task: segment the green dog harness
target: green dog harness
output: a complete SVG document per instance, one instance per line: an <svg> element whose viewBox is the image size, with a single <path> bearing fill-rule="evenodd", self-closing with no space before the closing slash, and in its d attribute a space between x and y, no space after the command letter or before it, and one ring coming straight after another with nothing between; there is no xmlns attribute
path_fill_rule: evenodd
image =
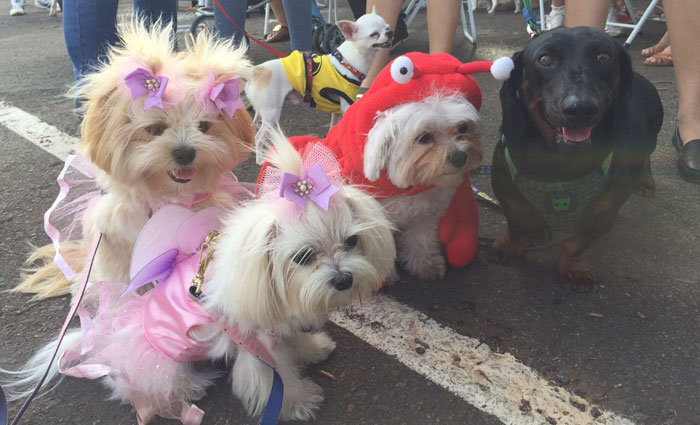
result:
<svg viewBox="0 0 700 425"><path fill-rule="evenodd" d="M555 240L562 240L572 235L576 230L581 219L595 199L600 195L608 180L610 167L613 156L613 152L607 155L600 168L584 176L569 180L546 180L534 178L518 171L511 157L507 146L505 146L504 153L511 178L520 192L525 198L543 217Z"/></svg>

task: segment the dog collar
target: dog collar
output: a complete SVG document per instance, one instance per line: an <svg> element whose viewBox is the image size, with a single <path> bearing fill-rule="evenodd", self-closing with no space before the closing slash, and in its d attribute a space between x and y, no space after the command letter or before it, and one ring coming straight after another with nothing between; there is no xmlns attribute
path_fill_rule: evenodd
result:
<svg viewBox="0 0 700 425"><path fill-rule="evenodd" d="M338 50L335 50L330 54L339 61L341 65L342 65L356 77L360 83L365 79L366 75L351 65L343 56Z"/></svg>

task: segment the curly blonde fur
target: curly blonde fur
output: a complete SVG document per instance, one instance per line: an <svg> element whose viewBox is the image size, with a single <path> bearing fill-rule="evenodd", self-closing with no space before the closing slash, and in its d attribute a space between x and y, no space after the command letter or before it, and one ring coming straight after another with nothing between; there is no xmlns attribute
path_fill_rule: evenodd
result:
<svg viewBox="0 0 700 425"><path fill-rule="evenodd" d="M245 109L237 109L232 116L201 104L201 92L206 79L218 80L244 77L252 66L245 56L244 48L234 48L230 41L219 41L203 33L189 43L182 53L173 52L172 27L156 21L148 30L142 21L134 20L120 24L119 44L109 50L107 60L72 89L69 94L82 100L81 151L96 168L97 182L105 192L83 218L83 241L79 252L71 251L72 262L83 263L85 253L95 234L102 233L103 239L93 267L92 280L127 281L129 260L134 241L153 210L166 203L188 203L201 194L211 194L208 200L192 205L196 209L214 205L233 207L234 201L229 194L217 188L221 176L229 172L249 155L254 136L250 117ZM71 285L52 262L52 247L43 247L29 258L40 260L38 267L27 269L16 291L37 294L38 299L68 294ZM145 68L154 75L163 75L169 78L163 99L164 108L144 109L144 97L133 100L123 77L138 68ZM177 153L184 149L190 162L183 164Z"/></svg>

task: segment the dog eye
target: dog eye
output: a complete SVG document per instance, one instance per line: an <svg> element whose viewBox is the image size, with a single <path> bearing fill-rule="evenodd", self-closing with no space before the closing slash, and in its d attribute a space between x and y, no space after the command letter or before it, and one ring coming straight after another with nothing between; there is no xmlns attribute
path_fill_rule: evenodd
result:
<svg viewBox="0 0 700 425"><path fill-rule="evenodd" d="M597 55L596 59L598 63L606 63L608 62L610 58L610 54L609 54L605 52L602 52Z"/></svg>
<svg viewBox="0 0 700 425"><path fill-rule="evenodd" d="M539 57L538 62L541 65L547 67L552 65L553 63L553 58L550 56L545 54Z"/></svg>
<svg viewBox="0 0 700 425"><path fill-rule="evenodd" d="M458 128L458 132L461 134L465 134L469 131L469 127L468 123L462 123Z"/></svg>
<svg viewBox="0 0 700 425"><path fill-rule="evenodd" d="M372 32L374 33L370 34L370 37L377 38L379 37L379 33L377 32Z"/></svg>
<svg viewBox="0 0 700 425"><path fill-rule="evenodd" d="M167 127L165 123L159 122L160 123L153 124L146 127L145 130L154 136L158 136L162 135L164 131Z"/></svg>
<svg viewBox="0 0 700 425"><path fill-rule="evenodd" d="M427 144L432 143L433 139L433 135L430 133L424 133L418 140L418 142L421 144Z"/></svg>
<svg viewBox="0 0 700 425"><path fill-rule="evenodd" d="M357 235L352 235L345 240L345 244L346 248L351 249L357 246L359 239Z"/></svg>
<svg viewBox="0 0 700 425"><path fill-rule="evenodd" d="M312 262L315 256L313 250L309 248L303 248L296 253L292 259L292 261L300 265L307 265Z"/></svg>
<svg viewBox="0 0 700 425"><path fill-rule="evenodd" d="M198 125L198 129L203 133L206 133L210 127L210 122L206 121L200 121Z"/></svg>

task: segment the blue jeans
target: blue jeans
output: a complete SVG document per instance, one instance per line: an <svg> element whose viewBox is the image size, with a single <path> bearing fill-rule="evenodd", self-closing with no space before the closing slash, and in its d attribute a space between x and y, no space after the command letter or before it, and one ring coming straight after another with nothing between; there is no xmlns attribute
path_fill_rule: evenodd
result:
<svg viewBox="0 0 700 425"><path fill-rule="evenodd" d="M73 67L73 72L76 83L85 74L91 72L96 64L105 59L108 47L115 44L117 40L116 20L118 0L63 0L63 28L66 45ZM177 21L177 0L134 0L134 11L144 16L147 22L153 22L160 18L165 22L172 22L176 27Z"/></svg>
<svg viewBox="0 0 700 425"><path fill-rule="evenodd" d="M310 51L312 44L311 10L312 6L312 0L282 0L287 20L290 36L292 50ZM233 37L236 44L239 44L244 36L242 31L245 27L247 4L247 0L219 0L220 4L231 18L240 28L240 30L228 20L214 3L215 24L217 32L221 37L226 38Z"/></svg>

